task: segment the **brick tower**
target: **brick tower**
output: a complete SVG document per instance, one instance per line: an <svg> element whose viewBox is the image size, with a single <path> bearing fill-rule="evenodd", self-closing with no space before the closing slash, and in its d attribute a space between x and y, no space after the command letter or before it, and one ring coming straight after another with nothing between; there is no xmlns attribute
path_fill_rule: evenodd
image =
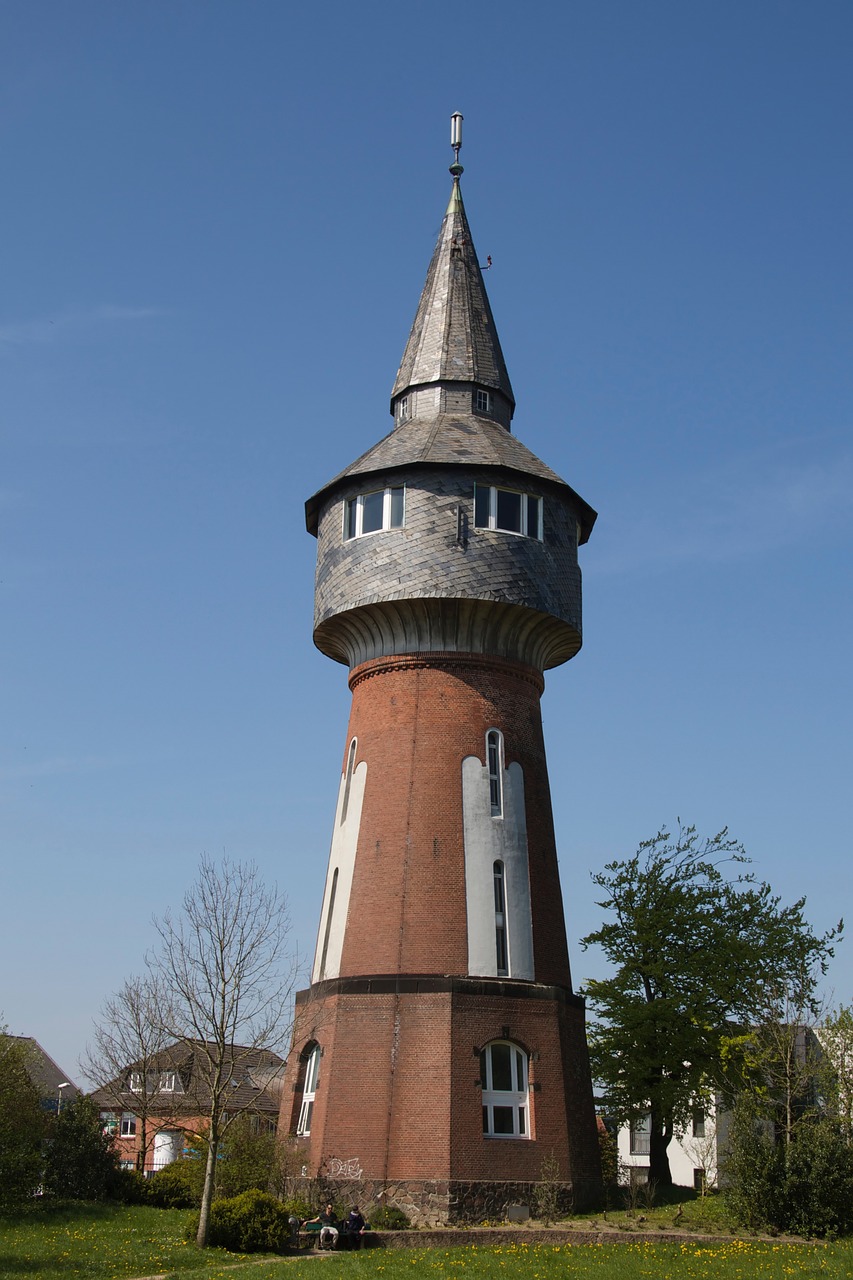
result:
<svg viewBox="0 0 853 1280"><path fill-rule="evenodd" d="M577 1203L596 1198L601 1178L581 999L572 991L540 710L544 671L571 659L581 646L581 582L576 548L588 538L596 514L567 484L510 433L515 402L462 201L459 156L461 116L454 116L451 196L391 397L392 430L306 503L307 528L318 538L314 640L322 652L348 667L352 702L310 988L297 996L294 1037L285 1086L281 1130L294 1134L307 1174L355 1179L351 1195L365 1206L380 1195L421 1222L497 1213L508 1199L529 1198L547 1157L555 1156Z"/></svg>

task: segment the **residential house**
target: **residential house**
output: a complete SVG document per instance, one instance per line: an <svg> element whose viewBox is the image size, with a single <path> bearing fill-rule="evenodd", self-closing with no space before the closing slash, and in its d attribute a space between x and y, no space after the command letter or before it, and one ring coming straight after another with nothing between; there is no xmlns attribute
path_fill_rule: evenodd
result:
<svg viewBox="0 0 853 1280"><path fill-rule="evenodd" d="M211 1094L208 1079L213 1058L205 1041L180 1041L169 1046L149 1060L146 1072L131 1062L119 1077L96 1089L91 1096L99 1108L106 1129L115 1136L123 1168L141 1168L147 1175L169 1164L186 1153L188 1138L206 1128ZM271 1050L234 1046L230 1048L225 1061L227 1088L226 1112L250 1115L261 1130L275 1131L280 1103L280 1082L285 1060Z"/></svg>
<svg viewBox="0 0 853 1280"><path fill-rule="evenodd" d="M731 1112L725 1109L719 1096L712 1102L695 1105L689 1123L670 1142L667 1152L674 1184L684 1186L692 1186L698 1191L719 1186L721 1158L725 1150L731 1119ZM649 1182L650 1116L647 1112L631 1123L622 1124L616 1132L619 1182L635 1185Z"/></svg>
<svg viewBox="0 0 853 1280"><path fill-rule="evenodd" d="M23 1060L30 1078L39 1092L42 1107L46 1112L57 1113L63 1105L81 1096L81 1090L33 1037L6 1035L5 1040L20 1047L23 1052Z"/></svg>

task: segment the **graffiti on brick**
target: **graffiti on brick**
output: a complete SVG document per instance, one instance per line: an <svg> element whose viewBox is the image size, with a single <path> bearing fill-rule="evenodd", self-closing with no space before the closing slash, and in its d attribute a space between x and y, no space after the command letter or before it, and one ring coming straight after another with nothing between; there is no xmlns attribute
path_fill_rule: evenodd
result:
<svg viewBox="0 0 853 1280"><path fill-rule="evenodd" d="M339 1178L360 1179L362 1176L362 1171L358 1157L354 1157L347 1160L343 1160L336 1158L330 1158L328 1162L328 1175L332 1178Z"/></svg>

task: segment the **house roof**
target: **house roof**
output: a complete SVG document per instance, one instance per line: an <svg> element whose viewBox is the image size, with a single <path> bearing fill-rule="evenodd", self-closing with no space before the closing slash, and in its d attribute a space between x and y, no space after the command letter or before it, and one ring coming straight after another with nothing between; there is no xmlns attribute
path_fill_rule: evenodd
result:
<svg viewBox="0 0 853 1280"><path fill-rule="evenodd" d="M21 1046L24 1051L24 1064L30 1077L43 1100L54 1105L58 1102L60 1084L67 1084L70 1088L63 1090L63 1100L67 1102L76 1097L81 1096L82 1091L43 1048L35 1038L22 1036L7 1036L8 1040Z"/></svg>
<svg viewBox="0 0 853 1280"><path fill-rule="evenodd" d="M213 1045L209 1050L206 1041L176 1041L149 1059L146 1091L150 1111L191 1113L208 1107L211 1097L208 1072L214 1060ZM284 1059L270 1049L233 1045L227 1047L224 1059L225 1074L228 1079L226 1110L266 1112L276 1115ZM94 1091L91 1095L96 1104L133 1110L141 1091L130 1089L131 1075L141 1069L141 1063L130 1063L119 1076ZM174 1073L177 1078L173 1088L163 1088L163 1077Z"/></svg>

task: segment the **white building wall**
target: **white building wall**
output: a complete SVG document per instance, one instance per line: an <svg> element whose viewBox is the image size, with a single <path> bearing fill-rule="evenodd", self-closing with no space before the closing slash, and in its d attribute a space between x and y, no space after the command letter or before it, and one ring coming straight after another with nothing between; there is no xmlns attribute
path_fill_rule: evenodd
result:
<svg viewBox="0 0 853 1280"><path fill-rule="evenodd" d="M667 1151L673 1180L676 1185L694 1187L696 1170L704 1170L708 1186L713 1187L719 1184L721 1154L724 1153L731 1116L718 1099L716 1103L707 1107L705 1113L705 1137L695 1136L689 1123L686 1131L675 1136L670 1143ZM631 1170L637 1170L636 1178L643 1181L642 1170L648 1171L649 1159L648 1153L631 1151L631 1134L629 1124L623 1124L617 1132L617 1147L620 1181L626 1183L632 1178Z"/></svg>

